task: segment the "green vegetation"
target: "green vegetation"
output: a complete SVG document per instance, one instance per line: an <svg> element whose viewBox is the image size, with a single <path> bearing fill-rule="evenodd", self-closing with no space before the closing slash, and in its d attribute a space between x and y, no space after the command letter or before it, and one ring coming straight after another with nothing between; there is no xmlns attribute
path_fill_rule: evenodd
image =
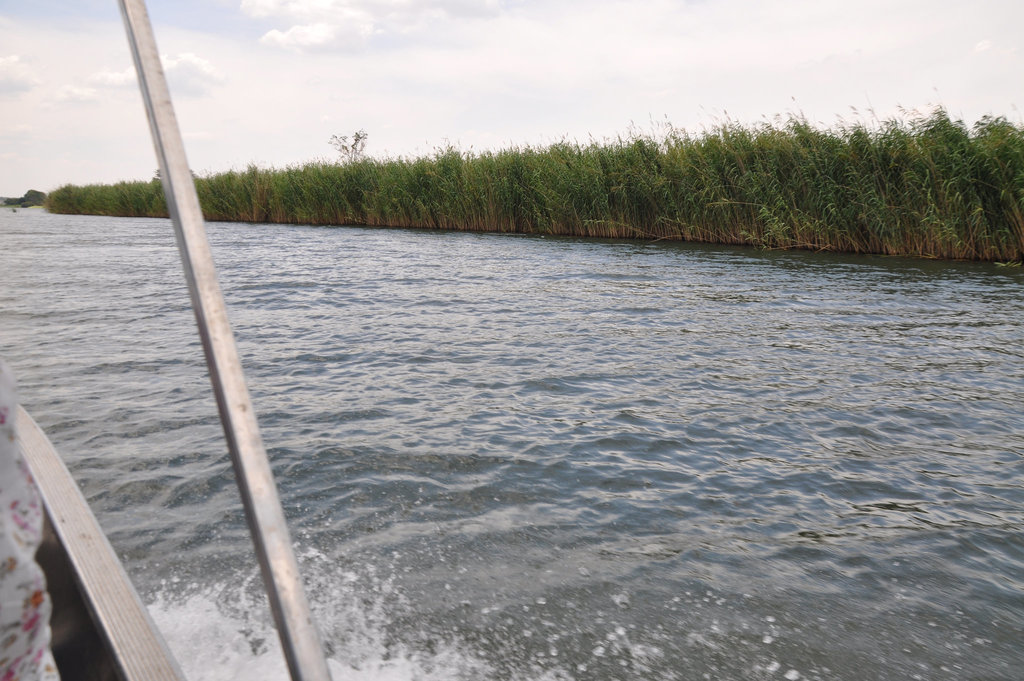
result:
<svg viewBox="0 0 1024 681"><path fill-rule="evenodd" d="M793 248L1019 262L1024 254L1024 128L1001 118L986 118L971 128L940 111L909 122L890 121L871 127L858 124L820 131L798 117L781 124L746 127L728 123L698 136L672 130L662 139L640 136L584 145L565 142L546 147L471 154L448 148L418 159L353 159L340 164L315 163L281 170L250 168L198 178L197 186L204 213L210 220L408 227L649 239L677 239L779 248ZM159 181L83 187L65 186L51 193L45 205L53 212L162 217L167 213Z"/></svg>
<svg viewBox="0 0 1024 681"><path fill-rule="evenodd" d="M47 195L41 191L29 189L25 195L19 198L5 198L2 204L6 206L23 207L43 206Z"/></svg>

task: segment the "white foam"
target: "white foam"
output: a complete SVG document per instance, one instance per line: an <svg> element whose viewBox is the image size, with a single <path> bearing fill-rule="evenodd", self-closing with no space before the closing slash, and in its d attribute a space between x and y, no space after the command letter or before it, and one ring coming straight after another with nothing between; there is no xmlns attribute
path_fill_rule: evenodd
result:
<svg viewBox="0 0 1024 681"><path fill-rule="evenodd" d="M319 556L300 556L316 621L321 627L333 681L450 681L454 679L485 679L495 677L494 667L463 642L436 635L430 637L430 645L414 649L412 644L394 640L388 631L390 623L409 614L409 608L390 580L378 578L370 567L364 575L340 572ZM209 586L166 584L153 598L148 608L189 681L285 681L289 678L281 649L257 575L253 574ZM532 668L517 676L517 681L554 681L571 678L561 670Z"/></svg>
<svg viewBox="0 0 1024 681"><path fill-rule="evenodd" d="M218 600L217 589L208 589L179 600L161 596L150 607L150 611L189 681L287 681L288 676L280 645L273 627L248 612L240 612ZM457 678L487 678L490 668L485 662L451 644L441 644L428 655L412 652L399 646L385 646L379 630L369 629L352 641L325 641L336 652L328 661L333 681L439 681Z"/></svg>
<svg viewBox="0 0 1024 681"><path fill-rule="evenodd" d="M457 644L439 643L427 655L387 641L386 624L404 611L404 602L389 580L377 578L371 569L366 576L340 571L316 553L301 556L315 618L321 627L334 681L426 681L487 676L490 667L474 655L464 652ZM288 676L281 648L255 573L209 586L164 585L148 608L189 681L287 681Z"/></svg>

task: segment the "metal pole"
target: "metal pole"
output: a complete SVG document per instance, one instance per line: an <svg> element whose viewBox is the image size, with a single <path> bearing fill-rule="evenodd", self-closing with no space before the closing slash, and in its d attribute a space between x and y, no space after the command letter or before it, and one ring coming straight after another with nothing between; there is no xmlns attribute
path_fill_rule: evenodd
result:
<svg viewBox="0 0 1024 681"><path fill-rule="evenodd" d="M264 583L292 679L296 681L330 681L330 677L317 632L309 611L284 517L245 381L214 267L198 200L144 0L118 0L125 25L148 117L170 215L172 219L221 420L260 565Z"/></svg>

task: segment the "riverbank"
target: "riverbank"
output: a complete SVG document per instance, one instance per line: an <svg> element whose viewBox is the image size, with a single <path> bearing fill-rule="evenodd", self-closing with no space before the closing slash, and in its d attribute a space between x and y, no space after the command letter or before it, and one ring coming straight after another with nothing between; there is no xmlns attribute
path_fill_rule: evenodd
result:
<svg viewBox="0 0 1024 681"><path fill-rule="evenodd" d="M542 148L527 147L477 154L447 148L417 159L365 159L344 164L316 163L282 169L249 168L196 178L203 212L209 220L330 225L358 225L551 234L589 237L684 240L759 246L975 260L1018 261L1024 258L1024 128L1000 118L985 119L971 128L940 110L911 122L889 121L871 128L859 124L828 130L817 129L800 119L755 128L729 124L696 136L676 130L657 140L641 136L585 145L565 142ZM138 217L167 217L166 205L158 180L107 185L65 186L50 193L45 206L52 212Z"/></svg>

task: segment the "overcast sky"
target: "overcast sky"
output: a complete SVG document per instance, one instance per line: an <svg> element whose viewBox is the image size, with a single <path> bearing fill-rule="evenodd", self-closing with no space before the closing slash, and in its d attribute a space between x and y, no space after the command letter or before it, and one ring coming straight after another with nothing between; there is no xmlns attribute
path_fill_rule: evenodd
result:
<svg viewBox="0 0 1024 681"><path fill-rule="evenodd" d="M566 138L584 141L653 130L666 121L695 133L728 119L753 124L797 111L824 127L855 118L886 118L939 105L970 123L989 113L1021 123L1024 104L1024 1L1020 0L686 0L150 0L149 7L193 169L201 173L258 165L280 167L335 156L329 137L366 129L370 155L420 155L449 143L468 151L546 144ZM0 196L19 196L31 188L47 191L63 184L152 178L156 165L116 0L0 0Z"/></svg>

